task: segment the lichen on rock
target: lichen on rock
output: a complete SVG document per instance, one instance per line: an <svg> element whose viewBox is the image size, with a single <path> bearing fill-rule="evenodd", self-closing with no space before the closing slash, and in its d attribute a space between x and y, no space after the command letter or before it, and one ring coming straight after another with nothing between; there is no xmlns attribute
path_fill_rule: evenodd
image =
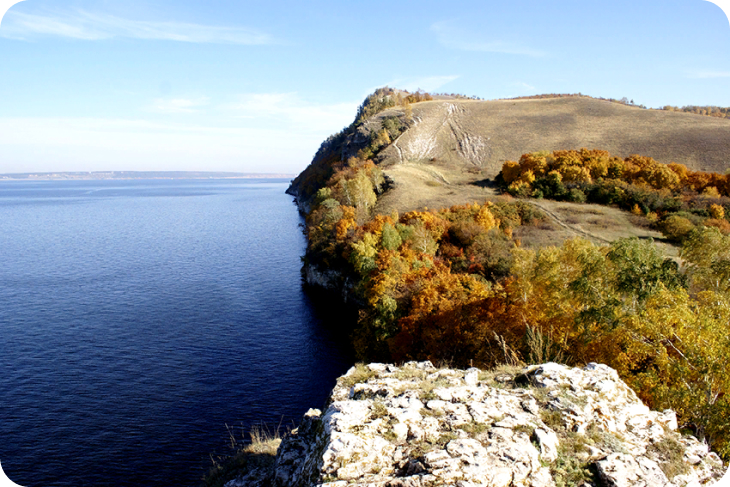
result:
<svg viewBox="0 0 730 487"><path fill-rule="evenodd" d="M677 431L676 415L671 411L650 411L620 379L614 369L594 363L579 369L552 363L542 365L485 372L477 370L436 369L430 362L411 362L401 366L375 364L355 366L337 381L326 411L309 410L298 428L282 440L273 469L252 479L250 474L227 483L226 487L265 485L293 487L328 486L418 487L442 485L507 487L512 486L662 486L671 487L711 485L724 474L722 461L702 443Z"/></svg>

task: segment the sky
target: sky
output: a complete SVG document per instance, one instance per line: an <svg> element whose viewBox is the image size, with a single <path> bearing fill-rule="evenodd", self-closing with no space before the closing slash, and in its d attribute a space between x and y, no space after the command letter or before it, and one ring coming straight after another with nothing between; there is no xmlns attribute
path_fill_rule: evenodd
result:
<svg viewBox="0 0 730 487"><path fill-rule="evenodd" d="M649 107L696 105L730 106L730 22L719 6L704 0L610 0L398 1L328 1L124 0L25 0L12 6L0 22L0 173L131 170L176 170L297 173L304 169L324 139L351 123L365 95L382 86L462 94L492 99L547 93L578 93L609 98L627 98Z"/></svg>

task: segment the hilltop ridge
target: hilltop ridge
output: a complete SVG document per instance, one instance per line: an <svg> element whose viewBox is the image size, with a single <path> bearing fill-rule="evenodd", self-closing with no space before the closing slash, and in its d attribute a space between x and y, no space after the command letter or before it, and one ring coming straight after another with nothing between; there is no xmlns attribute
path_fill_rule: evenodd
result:
<svg viewBox="0 0 730 487"><path fill-rule="evenodd" d="M376 212L386 214L395 209L402 212L425 207L439 207L467 203L492 194L476 183L495 177L506 160L517 160L524 153L542 150L550 151L598 147L622 158L636 153L651 157L663 163L678 162L693 170L723 172L730 167L730 119L710 117L688 113L646 109L588 97L573 97L485 101L444 97L433 100L387 108L353 125L346 137L334 137L326 142L311 164L293 183L289 191L305 204L311 197L307 183L325 165L330 165L333 160L345 161L365 148L386 120L397 120L403 130L377 157L377 163L391 183L391 189L378 202Z"/></svg>

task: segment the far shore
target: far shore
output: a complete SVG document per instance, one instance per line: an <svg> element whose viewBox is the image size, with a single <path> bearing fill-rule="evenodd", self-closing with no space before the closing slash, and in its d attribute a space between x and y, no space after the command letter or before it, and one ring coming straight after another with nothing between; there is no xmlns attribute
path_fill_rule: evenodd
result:
<svg viewBox="0 0 730 487"><path fill-rule="evenodd" d="M147 179L292 179L296 175L281 173L244 173L222 172L180 171L100 171L96 172L44 172L0 174L0 181L37 181L60 180L124 180Z"/></svg>

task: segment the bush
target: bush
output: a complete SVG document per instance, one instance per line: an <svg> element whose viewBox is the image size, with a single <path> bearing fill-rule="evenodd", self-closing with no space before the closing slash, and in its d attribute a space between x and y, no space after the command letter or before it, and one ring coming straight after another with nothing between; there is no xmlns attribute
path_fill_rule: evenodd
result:
<svg viewBox="0 0 730 487"><path fill-rule="evenodd" d="M576 188L572 188L574 189L571 189L568 196L568 200L572 202L581 203L585 203L586 201L586 194L581 190Z"/></svg>
<svg viewBox="0 0 730 487"><path fill-rule="evenodd" d="M688 219L675 214L666 218L661 224L661 230L667 239L677 242L681 242L695 229L695 225Z"/></svg>
<svg viewBox="0 0 730 487"><path fill-rule="evenodd" d="M489 279L496 280L507 276L513 263L513 257L511 251L515 245L513 241L502 232L496 229L493 229L488 232L478 235L473 243L467 252L471 265L468 270L473 273L478 273Z"/></svg>
<svg viewBox="0 0 730 487"><path fill-rule="evenodd" d="M711 204L710 207L709 211L713 219L721 220L725 218L725 210L723 206L716 204Z"/></svg>
<svg viewBox="0 0 730 487"><path fill-rule="evenodd" d="M730 221L723 219L708 219L703 222L705 226L718 228L724 235L730 234Z"/></svg>

